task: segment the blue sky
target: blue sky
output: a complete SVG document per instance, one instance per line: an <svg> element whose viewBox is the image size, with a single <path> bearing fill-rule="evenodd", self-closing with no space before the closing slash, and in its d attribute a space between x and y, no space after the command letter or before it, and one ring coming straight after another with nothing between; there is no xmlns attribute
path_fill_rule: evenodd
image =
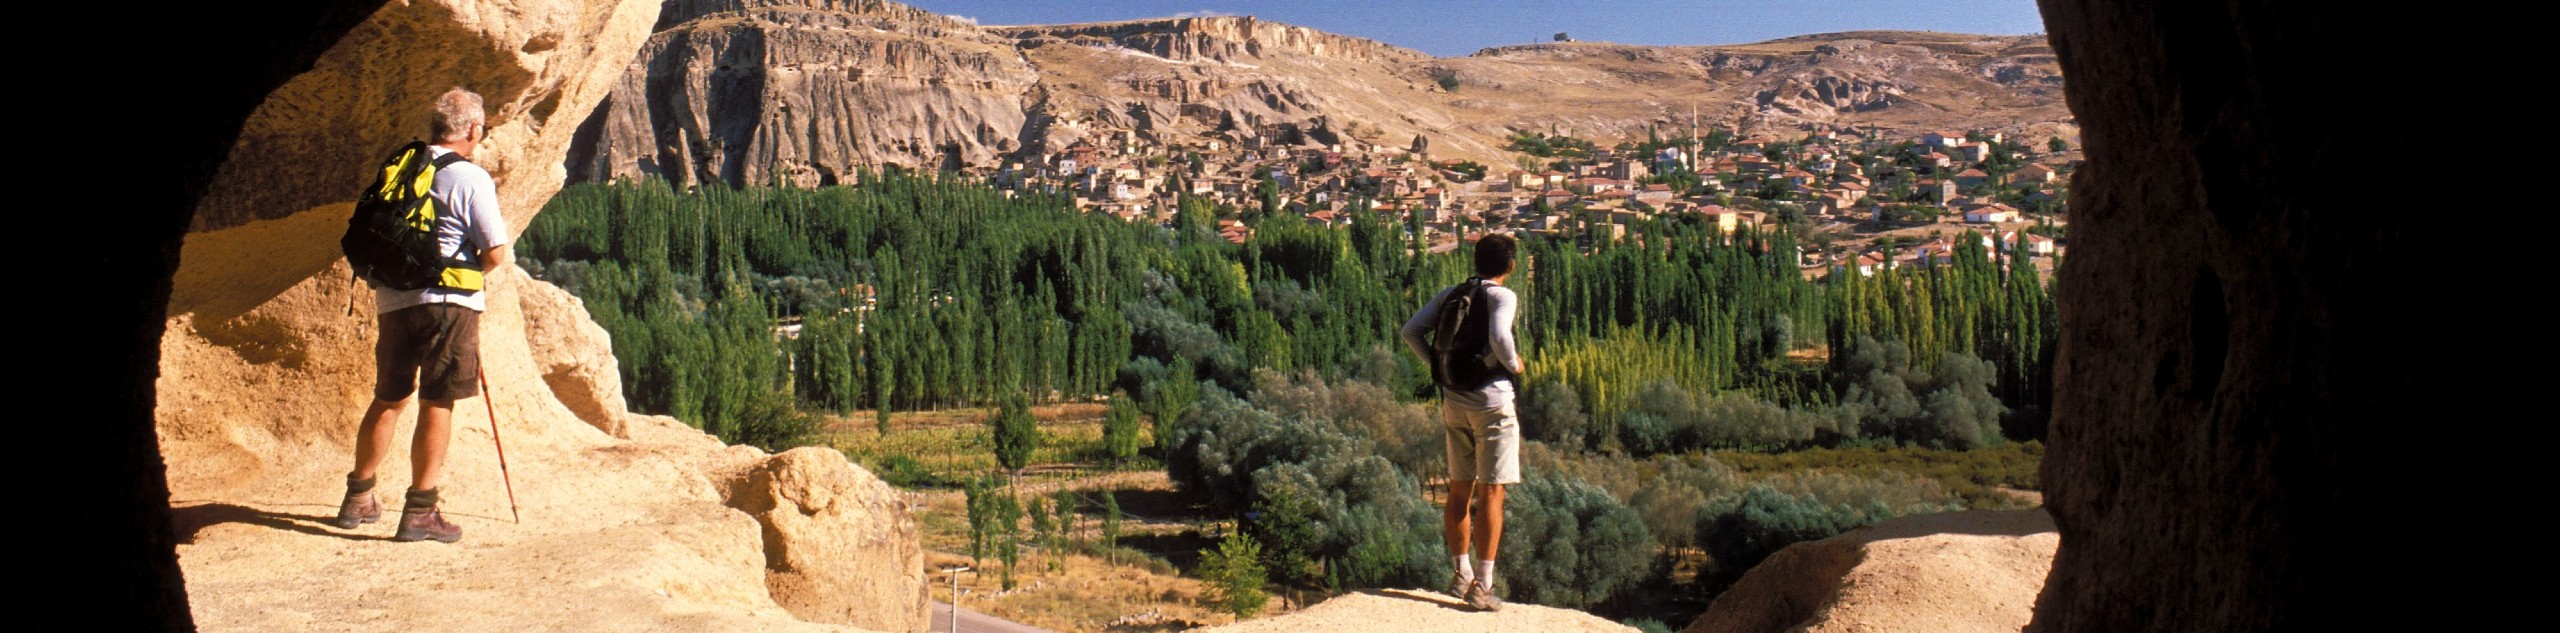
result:
<svg viewBox="0 0 2560 633"><path fill-rule="evenodd" d="M1199 15L1246 15L1383 41L1440 56L1462 56L1487 47L1545 41L1561 30L1580 40L1656 45L1725 44L1753 42L1800 34L1873 29L1918 30L1992 34L2024 34L2044 31L2034 0L1358 0L1340 3L1310 0L900 0L934 12L972 18L989 25L1046 24Z"/></svg>

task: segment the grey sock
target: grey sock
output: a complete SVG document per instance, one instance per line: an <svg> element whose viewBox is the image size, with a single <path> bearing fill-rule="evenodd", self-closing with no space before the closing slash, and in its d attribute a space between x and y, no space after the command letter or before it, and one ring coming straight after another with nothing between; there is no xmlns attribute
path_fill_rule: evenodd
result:
<svg viewBox="0 0 2560 633"><path fill-rule="evenodd" d="M373 490L376 485L376 480L371 478L363 479L359 479L349 476L347 480L347 492L349 496L357 495L367 493Z"/></svg>
<svg viewBox="0 0 2560 633"><path fill-rule="evenodd" d="M406 499L407 508L419 509L432 508L438 504L438 490L431 489L427 490L418 490L412 489L407 492Z"/></svg>

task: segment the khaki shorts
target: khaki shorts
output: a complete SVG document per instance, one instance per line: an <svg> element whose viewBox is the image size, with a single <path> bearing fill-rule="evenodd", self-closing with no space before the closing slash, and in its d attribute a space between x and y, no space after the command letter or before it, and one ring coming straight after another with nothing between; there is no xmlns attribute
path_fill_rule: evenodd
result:
<svg viewBox="0 0 2560 633"><path fill-rule="evenodd" d="M478 396L479 362L478 327L479 312L463 306L446 303L429 303L381 314L376 352L377 370L376 399L384 401L401 401L415 393L428 401L450 401Z"/></svg>
<svg viewBox="0 0 2560 633"><path fill-rule="evenodd" d="M1491 410L1464 406L1444 400L1441 407L1444 427L1444 441L1451 480L1505 485L1520 483L1519 449L1522 441L1515 402L1505 402Z"/></svg>

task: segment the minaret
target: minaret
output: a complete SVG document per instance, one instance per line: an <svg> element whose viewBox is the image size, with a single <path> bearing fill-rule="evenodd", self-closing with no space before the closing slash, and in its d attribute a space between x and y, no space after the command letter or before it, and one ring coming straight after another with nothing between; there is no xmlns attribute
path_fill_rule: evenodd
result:
<svg viewBox="0 0 2560 633"><path fill-rule="evenodd" d="M1684 149L1683 160L1686 164L1686 168L1693 173L1697 171L1695 161L1696 156L1700 149L1697 131L1698 107L1694 100L1692 106L1692 115L1689 123L1689 143Z"/></svg>

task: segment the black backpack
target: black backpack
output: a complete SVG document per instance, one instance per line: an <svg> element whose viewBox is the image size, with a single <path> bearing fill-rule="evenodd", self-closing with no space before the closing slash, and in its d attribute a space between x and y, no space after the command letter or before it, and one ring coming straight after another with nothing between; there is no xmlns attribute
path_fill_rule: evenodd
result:
<svg viewBox="0 0 2560 633"><path fill-rule="evenodd" d="M481 286L480 269L442 251L436 235L441 215L452 211L429 195L438 170L466 160L456 151L431 159L427 143L412 141L383 162L373 182L361 192L340 245L356 276L379 288L406 290L434 287L476 292Z"/></svg>
<svg viewBox="0 0 2560 633"><path fill-rule="evenodd" d="M1432 373L1434 382L1447 390L1479 390L1492 380L1509 374L1508 367L1494 368L1486 358L1491 346L1494 305L1486 289L1491 285L1480 278L1470 278L1442 298L1434 327Z"/></svg>

